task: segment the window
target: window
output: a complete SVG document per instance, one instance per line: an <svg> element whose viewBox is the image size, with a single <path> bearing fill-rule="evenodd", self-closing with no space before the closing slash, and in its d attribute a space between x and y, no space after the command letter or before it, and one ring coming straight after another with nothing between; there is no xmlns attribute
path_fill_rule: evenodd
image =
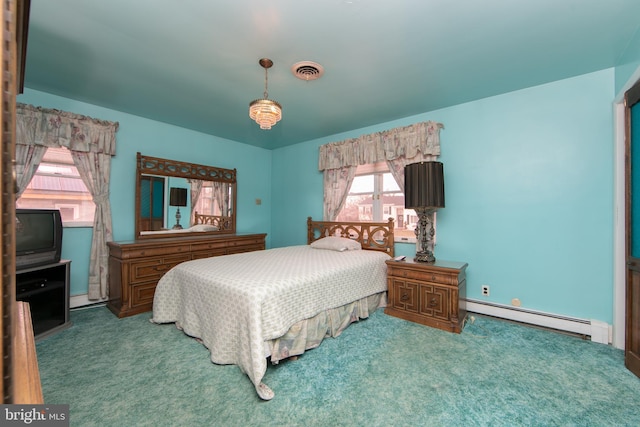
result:
<svg viewBox="0 0 640 427"><path fill-rule="evenodd" d="M199 213L204 213L209 212L213 215L221 215L220 210L218 205L215 201L215 196L213 186L213 182L209 181L203 181L199 196L197 200L196 206L194 210Z"/></svg>
<svg viewBox="0 0 640 427"><path fill-rule="evenodd" d="M92 226L95 212L95 205L89 192L80 177L79 173L72 160L71 153L67 148L48 148L35 174L25 190L16 202L16 208L47 209L60 209L64 226Z"/></svg>
<svg viewBox="0 0 640 427"><path fill-rule="evenodd" d="M404 209L404 194L389 171L386 161L374 164L357 166L356 174L350 189L344 206L335 220L348 222L367 221L385 222L390 217L394 219L394 234L397 241L415 241L415 227L418 220L414 210Z"/></svg>

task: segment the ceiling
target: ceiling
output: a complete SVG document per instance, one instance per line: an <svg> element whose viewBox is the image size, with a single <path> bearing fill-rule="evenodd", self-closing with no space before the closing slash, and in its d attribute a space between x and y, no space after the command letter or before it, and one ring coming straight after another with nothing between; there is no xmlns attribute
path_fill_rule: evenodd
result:
<svg viewBox="0 0 640 427"><path fill-rule="evenodd" d="M640 0L190 0L31 0L25 83L26 87L269 149L281 147L611 67L617 64L640 25ZM248 103L264 95L264 70L257 61L265 56L275 62L268 75L268 96L283 105L283 119L270 130L262 130L248 116ZM324 67L324 75L316 81L303 81L293 76L291 66L300 61L315 61Z"/></svg>

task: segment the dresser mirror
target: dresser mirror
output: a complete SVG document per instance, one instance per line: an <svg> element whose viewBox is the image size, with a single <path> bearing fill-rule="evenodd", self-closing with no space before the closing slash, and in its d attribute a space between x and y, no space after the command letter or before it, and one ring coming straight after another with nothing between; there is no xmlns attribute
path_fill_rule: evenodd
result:
<svg viewBox="0 0 640 427"><path fill-rule="evenodd" d="M179 237L185 237L192 233L205 234L228 234L235 233L236 225L236 169L227 169L147 156L137 153L135 224L136 239Z"/></svg>

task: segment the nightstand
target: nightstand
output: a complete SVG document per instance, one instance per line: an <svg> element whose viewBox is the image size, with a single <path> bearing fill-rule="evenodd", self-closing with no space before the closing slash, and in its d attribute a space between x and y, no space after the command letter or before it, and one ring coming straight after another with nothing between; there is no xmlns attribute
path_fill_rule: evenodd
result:
<svg viewBox="0 0 640 427"><path fill-rule="evenodd" d="M468 263L435 260L435 263L422 263L407 259L406 261L387 260L388 304L384 312L389 315L451 332L460 333L463 327L466 314L465 302L466 292L466 282L465 271Z"/></svg>

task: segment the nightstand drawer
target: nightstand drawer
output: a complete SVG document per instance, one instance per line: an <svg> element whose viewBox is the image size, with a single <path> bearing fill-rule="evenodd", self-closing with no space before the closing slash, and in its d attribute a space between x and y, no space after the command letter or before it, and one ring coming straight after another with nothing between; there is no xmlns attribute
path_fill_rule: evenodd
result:
<svg viewBox="0 0 640 427"><path fill-rule="evenodd" d="M419 313L419 283L407 282L399 280L392 280L390 286L390 302L393 307L400 310L406 310L404 311Z"/></svg>
<svg viewBox="0 0 640 427"><path fill-rule="evenodd" d="M450 313L449 312L450 291L447 287L442 287L426 285L420 285L420 299L421 303L420 308L420 313L431 317L443 320L449 320Z"/></svg>
<svg viewBox="0 0 640 427"><path fill-rule="evenodd" d="M430 271L422 271L399 267L388 267L387 275L391 276L422 281L426 281L435 283L444 284L456 285L458 282L457 274L445 273Z"/></svg>

